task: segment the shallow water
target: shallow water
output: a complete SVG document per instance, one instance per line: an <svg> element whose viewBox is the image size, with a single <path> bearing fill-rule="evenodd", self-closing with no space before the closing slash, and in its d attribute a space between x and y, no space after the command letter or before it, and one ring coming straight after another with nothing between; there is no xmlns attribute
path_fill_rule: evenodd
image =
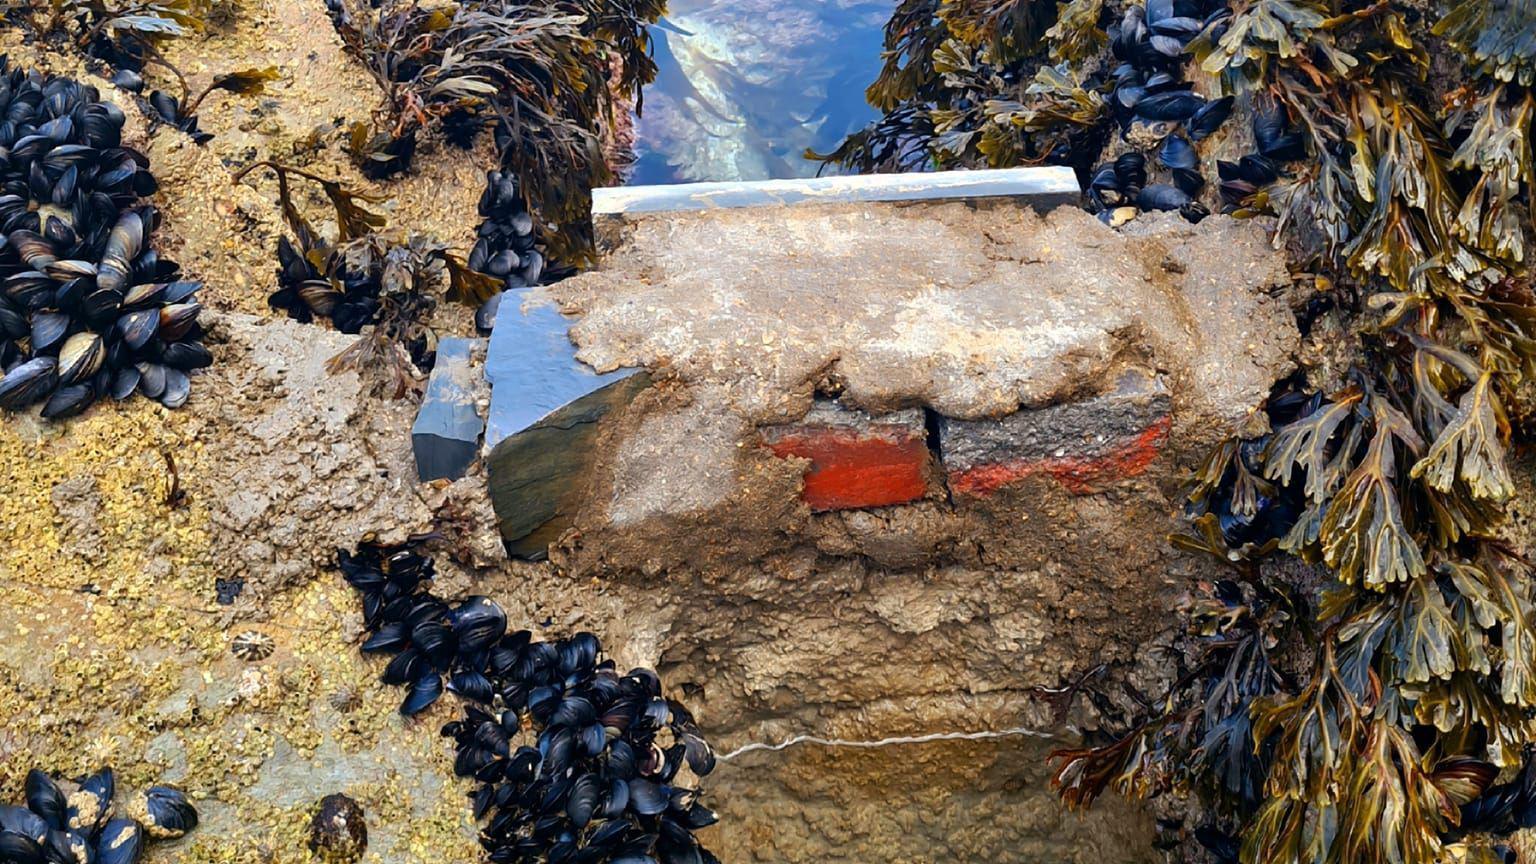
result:
<svg viewBox="0 0 1536 864"><path fill-rule="evenodd" d="M641 184L812 176L819 164L801 156L807 147L825 152L878 115L864 100L864 91L879 70L882 29L895 4L893 0L672 0L668 17L652 30L659 73L657 81L645 89L643 109L638 122L637 162L629 182Z"/></svg>

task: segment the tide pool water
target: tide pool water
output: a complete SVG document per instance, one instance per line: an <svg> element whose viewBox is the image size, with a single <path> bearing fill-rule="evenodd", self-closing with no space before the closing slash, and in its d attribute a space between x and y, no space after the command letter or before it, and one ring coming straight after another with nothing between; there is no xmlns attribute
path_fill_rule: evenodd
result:
<svg viewBox="0 0 1536 864"><path fill-rule="evenodd" d="M894 0L672 0L668 17L651 30L659 73L656 83L646 88L638 125L637 162L628 182L637 184L769 179L814 176L819 164L802 157L807 147L825 152L878 115L864 100L864 90L874 79L880 66L882 29L894 7Z"/></svg>

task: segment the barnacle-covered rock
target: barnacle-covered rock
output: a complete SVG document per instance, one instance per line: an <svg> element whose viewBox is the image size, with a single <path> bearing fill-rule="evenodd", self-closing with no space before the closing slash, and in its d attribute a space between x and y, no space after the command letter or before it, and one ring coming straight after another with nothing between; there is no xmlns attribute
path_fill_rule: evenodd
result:
<svg viewBox="0 0 1536 864"><path fill-rule="evenodd" d="M190 300L199 284L173 281L179 268L149 248L149 239L159 221L159 212L138 202L157 188L143 155L120 144L124 116L113 103L101 101L96 90L68 79L13 68L0 57L0 148L9 148L9 158L0 161L0 369L0 408L19 410L42 401L44 417L59 418L82 412L103 395L125 398L139 383L123 373L139 363L169 363L183 369L200 368L211 362L196 319L199 306ZM169 399L143 388L139 390L173 408L186 399L178 390Z"/></svg>

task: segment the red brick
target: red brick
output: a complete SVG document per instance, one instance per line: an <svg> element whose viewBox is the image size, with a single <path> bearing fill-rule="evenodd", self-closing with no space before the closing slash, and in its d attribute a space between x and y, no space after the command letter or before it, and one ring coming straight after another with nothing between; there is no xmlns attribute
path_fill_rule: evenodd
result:
<svg viewBox="0 0 1536 864"><path fill-rule="evenodd" d="M763 429L764 444L777 456L810 459L801 498L812 510L823 511L873 508L907 503L924 497L928 492L932 463L921 411L908 411L874 417L830 400L821 400L800 423Z"/></svg>
<svg viewBox="0 0 1536 864"><path fill-rule="evenodd" d="M989 464L950 473L949 482L954 493L977 496L989 494L1003 487L1035 475L1049 475L1073 494L1083 495L1101 491L1116 481L1136 476L1146 471L1159 454L1167 439L1170 423L1164 416L1136 435L1116 440L1103 455L1024 458Z"/></svg>

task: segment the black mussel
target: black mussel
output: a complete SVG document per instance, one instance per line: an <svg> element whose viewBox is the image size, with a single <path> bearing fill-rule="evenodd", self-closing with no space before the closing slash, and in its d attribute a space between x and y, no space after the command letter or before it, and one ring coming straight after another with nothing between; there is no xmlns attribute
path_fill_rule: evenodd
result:
<svg viewBox="0 0 1536 864"><path fill-rule="evenodd" d="M381 676L383 683L394 685L403 685L414 681L428 671L428 665L424 656L414 649L408 649L396 655L387 665Z"/></svg>
<svg viewBox="0 0 1536 864"><path fill-rule="evenodd" d="M126 288L132 262L142 248L147 229L141 213L137 211L127 211L119 218L111 230L98 267L97 282L98 287L106 290L121 291Z"/></svg>
<svg viewBox="0 0 1536 864"><path fill-rule="evenodd" d="M1227 96L1207 103L1194 113L1186 125L1190 135L1195 141L1200 141L1218 131L1232 113L1235 98Z"/></svg>
<svg viewBox="0 0 1536 864"><path fill-rule="evenodd" d="M143 309L153 307L157 307L166 302L166 295L168 287L167 283L145 283L132 286L123 293L120 303L123 309Z"/></svg>
<svg viewBox="0 0 1536 864"><path fill-rule="evenodd" d="M115 326L127 346L135 351L140 350L159 333L161 321L161 312L157 309L146 309L125 314L116 320Z"/></svg>
<svg viewBox="0 0 1536 864"><path fill-rule="evenodd" d="M46 836L49 826L42 818L26 807L9 805L0 805L0 831L15 833L32 839L40 843Z"/></svg>
<svg viewBox="0 0 1536 864"><path fill-rule="evenodd" d="M113 399L120 401L129 397L139 388L141 374L135 366L129 365L118 369L113 378L108 392Z"/></svg>
<svg viewBox="0 0 1536 864"><path fill-rule="evenodd" d="M13 340L27 338L32 335L35 325L29 321L28 317L0 298L0 338L8 337ZM68 319L65 315L66 326ZM59 337L63 335L61 330ZM33 348L36 349L36 341Z"/></svg>
<svg viewBox="0 0 1536 864"><path fill-rule="evenodd" d="M1142 210L1176 211L1192 202L1191 196L1174 186L1162 184L1154 184L1143 188L1137 200L1137 204Z"/></svg>
<svg viewBox="0 0 1536 864"><path fill-rule="evenodd" d="M57 371L58 361L55 357L42 356L15 366L0 379L0 408L15 410L28 406L44 398L54 389L58 380Z"/></svg>
<svg viewBox="0 0 1536 864"><path fill-rule="evenodd" d="M407 696L400 706L399 713L406 716L414 716L432 705L441 695L443 691L443 682L441 676L435 673L428 673L414 682Z"/></svg>
<svg viewBox="0 0 1536 864"><path fill-rule="evenodd" d="M489 335L495 325L496 316L503 295L498 293L493 295L477 308L475 315L475 325L478 333L483 336ZM0 309L0 315L4 310Z"/></svg>
<svg viewBox="0 0 1536 864"><path fill-rule="evenodd" d="M664 812L670 804L670 788L644 779L636 779L628 782L629 790L630 807L635 813L645 816L653 816Z"/></svg>
<svg viewBox="0 0 1536 864"><path fill-rule="evenodd" d="M47 419L60 419L76 415L84 411L95 400L96 390L92 384L76 384L62 387L54 392L44 405L40 415Z"/></svg>
<svg viewBox="0 0 1536 864"><path fill-rule="evenodd" d="M1237 169L1237 177L1259 187L1268 185L1276 181L1279 176L1278 169L1273 161L1263 155L1247 155L1240 158Z"/></svg>
<svg viewBox="0 0 1536 864"><path fill-rule="evenodd" d="M409 632L403 622L392 622L384 625L362 644L361 649L364 653L379 652L390 652L399 651L407 645L409 638Z"/></svg>
<svg viewBox="0 0 1536 864"><path fill-rule="evenodd" d="M45 351L59 344L66 336L71 323L70 317L65 313L47 310L32 313L29 333L33 351Z"/></svg>
<svg viewBox="0 0 1536 864"><path fill-rule="evenodd" d="M142 91L145 85L142 76L130 69L120 69L111 77L111 84L133 93L138 93Z"/></svg>
<svg viewBox="0 0 1536 864"><path fill-rule="evenodd" d="M110 820L101 828L96 841L96 864L137 864L142 855L145 842L144 828L132 819L116 818Z"/></svg>
<svg viewBox="0 0 1536 864"><path fill-rule="evenodd" d="M105 357L105 344L98 334L90 332L80 332L67 338L58 352L58 372L60 383L66 385L85 380L94 375L100 367Z"/></svg>
<svg viewBox="0 0 1536 864"><path fill-rule="evenodd" d="M471 669L466 669L456 672L451 676L447 686L449 690L467 699L477 702L489 704L494 697L494 688L488 677L481 672Z"/></svg>
<svg viewBox="0 0 1536 864"><path fill-rule="evenodd" d="M1205 186L1205 179L1197 170L1190 168L1177 168L1172 170L1174 184L1181 190L1192 197L1197 196Z"/></svg>
<svg viewBox="0 0 1536 864"><path fill-rule="evenodd" d="M132 808L133 815L142 816L141 821L145 829L151 837L173 839L184 835L198 825L198 815L194 807L183 793L171 787L163 786L152 786L135 801Z"/></svg>
<svg viewBox="0 0 1536 864"><path fill-rule="evenodd" d="M1114 164L1114 172L1119 184L1120 191L1124 194L1134 194L1134 190L1138 190L1146 184L1147 177L1145 156L1136 152L1128 152L1117 158Z"/></svg>
<svg viewBox="0 0 1536 864"><path fill-rule="evenodd" d="M147 397L153 399L159 399L165 392L167 385L167 369L162 365L156 363L140 362L134 366L140 374L139 389Z"/></svg>
<svg viewBox="0 0 1536 864"><path fill-rule="evenodd" d="M1137 116L1150 121L1181 122L1191 117L1205 105L1205 100L1198 95L1186 90L1175 90L1159 93L1146 97L1136 107Z"/></svg>
<svg viewBox="0 0 1536 864"><path fill-rule="evenodd" d="M190 380L183 370L163 365L164 383L163 391L158 398L162 405L173 410L182 407L190 396Z"/></svg>
<svg viewBox="0 0 1536 864"><path fill-rule="evenodd" d="M1159 33L1154 33L1150 38L1150 44L1156 52L1170 58L1176 58L1184 53L1185 40Z"/></svg>
<svg viewBox="0 0 1536 864"><path fill-rule="evenodd" d="M1278 104L1255 110L1253 120L1253 132L1260 154L1276 162L1296 161L1306 157L1306 138L1298 131L1291 131L1286 109Z"/></svg>
<svg viewBox="0 0 1536 864"><path fill-rule="evenodd" d="M81 302L81 311L87 321L95 325L104 325L115 321L121 308L123 296L121 292L110 289L99 289L86 295Z"/></svg>
<svg viewBox="0 0 1536 864"><path fill-rule="evenodd" d="M1194 169L1198 163L1198 156L1193 146L1180 135L1171 135L1164 140L1158 154L1159 162L1167 169Z"/></svg>
<svg viewBox="0 0 1536 864"><path fill-rule="evenodd" d="M184 370L191 370L204 368L212 364L212 354L202 343L190 341L181 341L166 345L161 359L164 364L175 369Z"/></svg>
<svg viewBox="0 0 1536 864"><path fill-rule="evenodd" d="M482 651L490 648L505 634L507 624L505 613L496 603L484 596L473 596L447 614L447 619L458 641L458 649L461 654Z"/></svg>
<svg viewBox="0 0 1536 864"><path fill-rule="evenodd" d="M0 860L12 864L45 864L46 860L44 848L36 839L9 831L0 831Z"/></svg>
<svg viewBox="0 0 1536 864"><path fill-rule="evenodd" d="M597 775L588 773L576 778L568 794L566 801L566 814L577 828L585 828L591 821L599 806L604 790L604 785Z"/></svg>
<svg viewBox="0 0 1536 864"><path fill-rule="evenodd" d="M182 302L164 306L159 311L159 335L164 339L172 342L183 339L193 328L202 309L201 305L195 302Z"/></svg>
<svg viewBox="0 0 1536 864"><path fill-rule="evenodd" d="M50 829L61 830L67 825L67 800L62 790L46 773L34 768L26 775L24 788L27 807L47 824Z"/></svg>

